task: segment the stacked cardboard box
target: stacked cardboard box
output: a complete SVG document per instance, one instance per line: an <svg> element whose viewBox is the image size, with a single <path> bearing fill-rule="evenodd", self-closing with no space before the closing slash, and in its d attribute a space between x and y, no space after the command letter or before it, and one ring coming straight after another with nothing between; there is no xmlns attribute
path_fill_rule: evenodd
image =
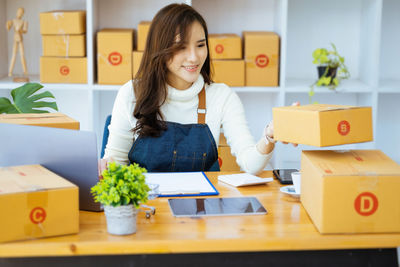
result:
<svg viewBox="0 0 400 267"><path fill-rule="evenodd" d="M229 145L227 144L226 139L223 133L221 133L220 136L218 148L218 159L221 172L222 171L240 171L240 167L237 165L236 161L236 157L231 154L231 149Z"/></svg>
<svg viewBox="0 0 400 267"><path fill-rule="evenodd" d="M273 32L243 32L244 40L244 49L246 76L246 86L278 86L279 82L278 76L279 74L279 36Z"/></svg>
<svg viewBox="0 0 400 267"><path fill-rule="evenodd" d="M85 11L67 11L53 11L40 13L40 30L42 37L42 41L43 55L40 59L40 81L44 83L87 83L87 72L86 43L86 15Z"/></svg>
<svg viewBox="0 0 400 267"><path fill-rule="evenodd" d="M133 29L103 29L97 33L97 78L99 84L123 84L132 79L132 58L133 36Z"/></svg>
<svg viewBox="0 0 400 267"><path fill-rule="evenodd" d="M151 21L142 21L138 24L137 35L137 43L136 47L137 49L133 51L132 56L132 63L133 61L132 69L133 77L137 74L143 55L143 51L145 50L147 38L151 23Z"/></svg>
<svg viewBox="0 0 400 267"><path fill-rule="evenodd" d="M379 150L314 150L316 151L302 151L301 164L301 202L318 230L322 233L363 233L386 232L400 232L400 195L396 193L400 188L400 166ZM370 107L363 107L316 104L312 105L273 108L274 132L274 138L281 141L318 146L319 147L371 141L373 140L372 128L372 111Z"/></svg>
<svg viewBox="0 0 400 267"><path fill-rule="evenodd" d="M210 34L208 40L209 44L209 49L212 66L213 74L213 80L218 83L224 83L230 86L245 86L245 66L244 61L242 58L242 41L239 35L233 34Z"/></svg>

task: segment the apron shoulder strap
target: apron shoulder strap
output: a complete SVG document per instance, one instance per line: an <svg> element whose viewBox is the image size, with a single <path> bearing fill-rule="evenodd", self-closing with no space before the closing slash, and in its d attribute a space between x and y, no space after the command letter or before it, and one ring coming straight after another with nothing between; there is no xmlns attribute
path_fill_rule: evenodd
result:
<svg viewBox="0 0 400 267"><path fill-rule="evenodd" d="M199 99L198 110L197 108L198 118L198 124L205 124L206 110L206 101L205 84L202 89L198 95Z"/></svg>

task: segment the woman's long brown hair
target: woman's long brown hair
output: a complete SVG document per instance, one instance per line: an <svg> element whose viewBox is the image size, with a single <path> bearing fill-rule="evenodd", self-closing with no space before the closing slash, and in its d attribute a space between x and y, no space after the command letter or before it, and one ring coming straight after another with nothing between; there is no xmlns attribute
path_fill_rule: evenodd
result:
<svg viewBox="0 0 400 267"><path fill-rule="evenodd" d="M133 86L136 99L135 107L133 115L137 120L136 127L132 130L141 136L159 136L163 130L167 128L162 114L160 108L165 102L168 94L167 89L167 62L173 57L174 53L183 47L189 30L194 21L200 22L204 30L208 55L200 72L207 84L211 84L210 69L210 61L208 47L208 33L205 21L199 13L190 6L183 4L170 4L159 11L154 17L150 27L142 60L138 71L133 80ZM180 37L178 43L176 38L177 34Z"/></svg>

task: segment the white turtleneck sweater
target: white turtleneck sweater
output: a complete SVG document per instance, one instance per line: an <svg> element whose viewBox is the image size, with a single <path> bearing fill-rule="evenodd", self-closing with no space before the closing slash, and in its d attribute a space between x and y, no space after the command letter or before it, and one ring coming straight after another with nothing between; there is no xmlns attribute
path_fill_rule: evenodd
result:
<svg viewBox="0 0 400 267"><path fill-rule="evenodd" d="M206 91L206 123L209 127L217 145L219 142L220 130L221 125L228 144L231 148L231 152L236 158L238 164L243 171L255 174L263 170L270 159L272 152L269 154L262 154L257 150L255 142L249 131L245 116L244 108L237 94L230 89L227 85L220 83L213 83L205 87ZM120 88L113 107L111 124L109 126L109 130L110 134L106 148L104 158L112 157L116 161L122 164L129 164L128 154L136 137L131 130L135 127L137 121L133 114L135 99L131 80ZM161 107L161 111L166 121L174 122L184 124L197 123L198 94L205 83L201 74L195 83L189 88L185 90L179 90L172 87L168 86L168 94L166 102Z"/></svg>

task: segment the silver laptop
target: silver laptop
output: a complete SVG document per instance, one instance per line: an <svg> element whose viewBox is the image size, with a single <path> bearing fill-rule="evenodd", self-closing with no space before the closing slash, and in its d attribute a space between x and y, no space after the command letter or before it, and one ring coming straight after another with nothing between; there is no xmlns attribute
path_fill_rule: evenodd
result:
<svg viewBox="0 0 400 267"><path fill-rule="evenodd" d="M17 125L0 123L0 167L34 164L40 164L50 170L73 183L79 187L79 204L81 210L98 211L102 210L101 205L94 202L93 197L90 192L90 188L98 182L98 161L96 140L96 136L94 132L79 131L44 127Z"/></svg>

